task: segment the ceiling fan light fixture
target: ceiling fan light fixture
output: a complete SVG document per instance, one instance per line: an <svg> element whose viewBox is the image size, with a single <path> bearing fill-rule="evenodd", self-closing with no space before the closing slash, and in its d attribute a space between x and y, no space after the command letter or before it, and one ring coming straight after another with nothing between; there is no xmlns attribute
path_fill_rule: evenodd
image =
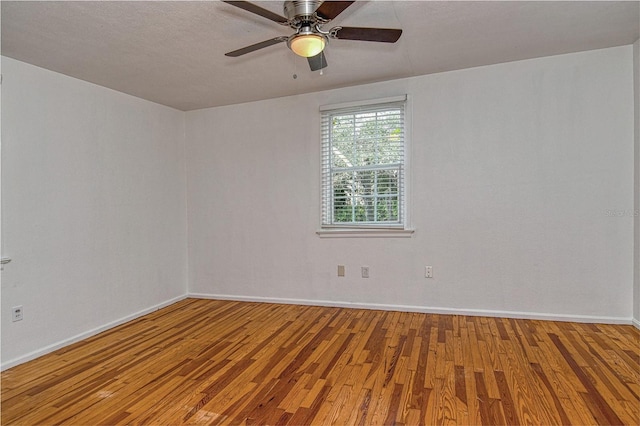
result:
<svg viewBox="0 0 640 426"><path fill-rule="evenodd" d="M297 55L307 59L311 71L321 70L327 66L326 58L323 52L330 39L369 41L374 42L395 43L402 34L402 29L358 27L347 27L337 26L324 31L322 27L330 22L356 1L285 0L283 6L284 16L281 16L248 1L231 1L223 0L223 2L296 30L294 34L287 36L280 36L238 49L224 54L230 57L237 57L286 41L287 47Z"/></svg>
<svg viewBox="0 0 640 426"><path fill-rule="evenodd" d="M297 34L291 37L288 41L289 48L296 54L303 57L312 57L321 53L324 49L326 45L326 41L324 36L313 33L311 34Z"/></svg>

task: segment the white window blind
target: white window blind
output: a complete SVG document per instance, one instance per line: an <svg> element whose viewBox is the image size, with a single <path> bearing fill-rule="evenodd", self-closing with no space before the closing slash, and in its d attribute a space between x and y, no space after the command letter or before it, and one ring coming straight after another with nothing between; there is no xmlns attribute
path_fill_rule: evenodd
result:
<svg viewBox="0 0 640 426"><path fill-rule="evenodd" d="M322 110L322 227L403 227L405 219L404 167L405 163L405 97L376 104L369 102L364 105L353 105Z"/></svg>

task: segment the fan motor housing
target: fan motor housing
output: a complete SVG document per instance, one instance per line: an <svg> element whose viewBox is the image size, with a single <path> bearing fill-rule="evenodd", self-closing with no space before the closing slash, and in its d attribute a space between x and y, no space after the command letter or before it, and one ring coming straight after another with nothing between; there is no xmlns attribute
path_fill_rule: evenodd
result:
<svg viewBox="0 0 640 426"><path fill-rule="evenodd" d="M322 1L314 0L288 0L284 2L284 15L290 20L296 20L296 19L305 21L312 17L316 10L320 5Z"/></svg>

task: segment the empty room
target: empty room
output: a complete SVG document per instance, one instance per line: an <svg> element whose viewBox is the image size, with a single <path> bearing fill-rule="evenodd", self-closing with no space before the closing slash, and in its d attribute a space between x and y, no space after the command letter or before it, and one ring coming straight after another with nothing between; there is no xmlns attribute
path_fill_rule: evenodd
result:
<svg viewBox="0 0 640 426"><path fill-rule="evenodd" d="M163 425L196 424L380 425L485 424L640 425L640 1L345 1L1 1L1 104L1 424L6 425Z"/></svg>

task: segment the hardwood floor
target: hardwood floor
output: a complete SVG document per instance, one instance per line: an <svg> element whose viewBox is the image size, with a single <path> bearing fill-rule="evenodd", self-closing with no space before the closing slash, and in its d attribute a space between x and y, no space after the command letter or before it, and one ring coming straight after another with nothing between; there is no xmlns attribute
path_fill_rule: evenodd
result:
<svg viewBox="0 0 640 426"><path fill-rule="evenodd" d="M381 424L636 424L640 424L640 332L631 326L621 326L361 310L189 299L2 373L2 425L69 424L79 425L124 424Z"/></svg>

